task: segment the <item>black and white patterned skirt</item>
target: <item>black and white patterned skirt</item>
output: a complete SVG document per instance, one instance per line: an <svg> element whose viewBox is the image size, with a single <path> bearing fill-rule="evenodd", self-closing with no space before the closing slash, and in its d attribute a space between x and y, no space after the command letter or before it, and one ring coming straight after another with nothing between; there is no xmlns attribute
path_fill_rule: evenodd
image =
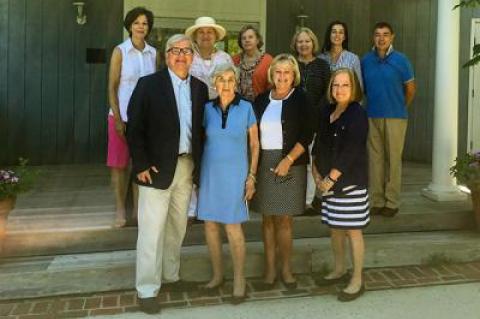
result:
<svg viewBox="0 0 480 319"><path fill-rule="evenodd" d="M306 165L301 165L291 166L288 175L284 177L277 176L270 170L276 167L283 158L281 150L261 150L260 163L257 175L256 193L251 203L251 207L255 212L267 215L297 215L303 213L305 209L306 185Z"/></svg>
<svg viewBox="0 0 480 319"><path fill-rule="evenodd" d="M337 194L332 192L322 195L322 205L321 216L322 222L332 228L349 229L361 229L367 226L370 222L369 211L369 200L367 188L362 188L355 186L350 186L343 189L343 192Z"/></svg>

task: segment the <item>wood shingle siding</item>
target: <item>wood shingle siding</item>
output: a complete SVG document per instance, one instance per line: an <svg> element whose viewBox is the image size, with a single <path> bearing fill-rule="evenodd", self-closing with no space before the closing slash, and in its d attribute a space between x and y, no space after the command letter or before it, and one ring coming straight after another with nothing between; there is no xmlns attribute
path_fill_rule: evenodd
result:
<svg viewBox="0 0 480 319"><path fill-rule="evenodd" d="M123 33L123 1L115 0L89 1L86 7L88 23L82 26L76 24L76 11L71 1L61 0L0 0L0 163L15 163L19 155L28 158L36 164L103 162L105 157L106 146L107 86L108 62L104 64L86 64L86 48L104 48L109 59L113 47L122 41Z"/></svg>
<svg viewBox="0 0 480 319"><path fill-rule="evenodd" d="M69 0L0 0L0 164L14 163L19 156L30 158L32 163L39 164L104 162L106 150L107 85L108 63L112 50L123 39L123 0L96 0L87 2L86 10L88 23L82 26L76 24L76 11ZM408 0L398 1L376 0L267 0L267 21L266 44L268 52L274 55L283 52L290 52L290 39L294 32L301 3L308 17L306 23L317 35L322 46L324 30L330 21L337 19L347 22L349 28L350 50L362 57L372 46L372 25L381 19L392 23L396 33L395 48L407 55L413 64L418 89L416 97L411 107L404 159L430 162L432 154L437 0ZM458 143L460 152L465 151L467 145L468 121L469 69L460 68L459 123ZM463 9L461 16L460 64L464 64L470 54L470 38L471 18L480 17L480 9ZM86 64L86 48L106 49L107 64Z"/></svg>

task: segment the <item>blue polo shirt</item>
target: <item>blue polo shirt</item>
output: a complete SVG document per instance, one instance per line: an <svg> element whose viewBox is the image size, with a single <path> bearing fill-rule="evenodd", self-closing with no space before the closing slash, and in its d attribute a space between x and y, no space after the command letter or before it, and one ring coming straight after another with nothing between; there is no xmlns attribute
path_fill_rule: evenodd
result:
<svg viewBox="0 0 480 319"><path fill-rule="evenodd" d="M367 113L369 118L408 118L408 113L405 98L404 84L410 81L414 80L414 73L410 62L405 55L396 51L391 47L389 51L384 58L379 57L375 49L368 53L362 58L361 63L364 87L367 98Z"/></svg>

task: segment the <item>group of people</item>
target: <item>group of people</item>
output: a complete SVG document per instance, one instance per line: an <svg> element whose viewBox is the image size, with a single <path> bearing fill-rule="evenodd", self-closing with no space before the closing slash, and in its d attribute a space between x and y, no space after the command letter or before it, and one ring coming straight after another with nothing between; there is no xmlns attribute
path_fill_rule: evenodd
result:
<svg viewBox="0 0 480 319"><path fill-rule="evenodd" d="M109 96L111 110L108 118L109 134L107 163L111 168L117 206L116 227L125 226L125 198L130 157L134 180L134 203L138 204L138 226L136 284L141 311L154 314L160 310L156 297L162 284L179 282L180 250L186 230L189 207L195 206L197 218L204 221L206 239L212 263L212 278L202 289L209 291L220 287L224 281L221 233L222 224L227 235L233 263L233 280L232 303L238 304L247 297L244 269L246 251L242 223L249 219L249 208L263 215L262 225L265 256L264 289L272 288L279 279L289 290L298 286L291 267L293 215L303 214L308 203L316 198L321 204L321 220L331 228L331 240L335 263L333 271L317 282L320 286L342 282L347 284L337 297L342 301L354 300L364 292L362 273L364 254L362 229L368 225L371 214L395 215L399 205L401 158L407 120L407 107L413 99L415 88L412 68L407 58L393 49L394 31L388 23L378 23L373 30L373 49L361 60L348 49L348 32L346 23L335 21L328 26L321 51L316 35L308 28L301 28L294 34L291 44L292 54L280 54L274 57L262 51L263 41L260 32L252 25L245 25L238 34L238 44L243 52L232 57L214 45L226 35L226 30L211 17L200 17L184 33L169 37L165 49L166 68L156 71L157 51L144 40L152 29L153 15L148 9L137 7L126 14L125 25L130 37L114 49L110 65ZM345 242L349 239L354 271L348 274L345 259Z"/></svg>

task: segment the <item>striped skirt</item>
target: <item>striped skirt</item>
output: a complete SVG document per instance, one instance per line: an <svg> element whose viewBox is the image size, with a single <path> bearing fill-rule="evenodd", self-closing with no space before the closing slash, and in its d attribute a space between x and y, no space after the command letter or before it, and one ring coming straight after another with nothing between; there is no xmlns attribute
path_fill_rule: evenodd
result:
<svg viewBox="0 0 480 319"><path fill-rule="evenodd" d="M367 226L370 222L369 211L369 199L367 189L354 186L350 186L343 189L343 192L337 194L333 192L327 193L322 196L322 203L321 216L322 222L332 228L347 229L361 229Z"/></svg>

